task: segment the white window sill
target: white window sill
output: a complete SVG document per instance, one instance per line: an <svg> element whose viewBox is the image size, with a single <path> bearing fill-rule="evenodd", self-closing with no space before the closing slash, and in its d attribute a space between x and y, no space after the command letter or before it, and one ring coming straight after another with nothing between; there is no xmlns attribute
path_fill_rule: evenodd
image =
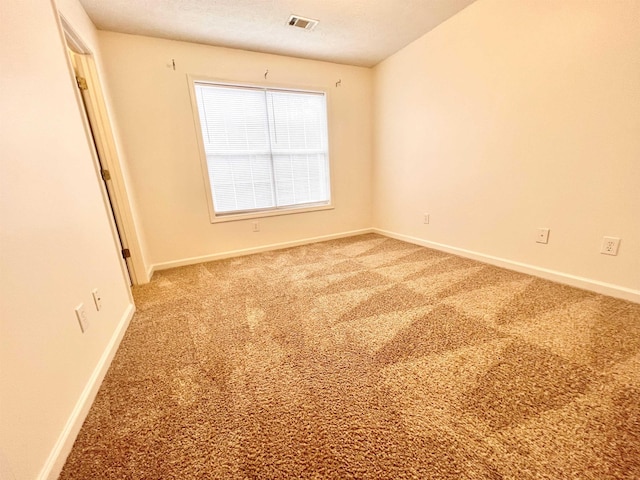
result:
<svg viewBox="0 0 640 480"><path fill-rule="evenodd" d="M251 212L235 214L217 215L210 219L212 224L261 218L276 216L305 213L318 211L331 210L335 208L332 203L327 205L323 205L306 207L295 207Z"/></svg>

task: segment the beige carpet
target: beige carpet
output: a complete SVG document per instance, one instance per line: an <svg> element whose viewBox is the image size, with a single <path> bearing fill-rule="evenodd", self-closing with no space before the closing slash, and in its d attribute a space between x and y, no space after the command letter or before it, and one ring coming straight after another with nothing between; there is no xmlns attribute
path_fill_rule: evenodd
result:
<svg viewBox="0 0 640 480"><path fill-rule="evenodd" d="M150 284L135 289L137 312L64 468L61 479L409 479L640 479L640 305L582 291L376 235L363 236L159 272Z"/></svg>

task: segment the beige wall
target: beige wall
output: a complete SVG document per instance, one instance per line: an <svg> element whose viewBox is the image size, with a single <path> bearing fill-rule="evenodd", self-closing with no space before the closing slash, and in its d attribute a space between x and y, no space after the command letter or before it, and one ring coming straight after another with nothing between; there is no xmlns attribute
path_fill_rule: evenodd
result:
<svg viewBox="0 0 640 480"><path fill-rule="evenodd" d="M69 444L58 443L67 431L65 427L70 418L81 421L87 406L81 402L90 398L86 389L96 377L108 347L126 323L132 304L88 141L54 11L49 1L3 0L0 5L2 22L0 33L0 152L0 414L0 471L3 477L30 480L59 467L52 455L58 446L62 455ZM74 306L84 302L90 323L90 329L83 335L75 318ZM93 287L101 290L104 308L97 313L90 294Z"/></svg>
<svg viewBox="0 0 640 480"><path fill-rule="evenodd" d="M147 264L163 264L240 249L376 227L391 232L637 291L640 287L640 93L640 33L637 28L640 4L634 0L611 2L581 0L561 2L480 0L373 70L96 31L76 0L57 0L59 8L96 55L121 137L121 148L143 241ZM55 476L73 437L133 307L84 126L51 3L3 0L0 4L3 27L0 33L0 273L0 471L3 477L29 480L48 473ZM242 82L260 83L267 68L272 84L324 87L329 91L330 132L335 210L260 219L261 233L252 233L250 221L210 225L186 77L190 73ZM608 257L598 253L602 235L622 236L620 256ZM92 324L86 334L80 333L72 308L83 301ZM549 246L533 242L537 227L552 228ZM91 289L101 289L104 309L96 313L91 300ZM431 213L431 224L422 224L422 213ZM177 71L166 66L175 58Z"/></svg>
<svg viewBox="0 0 640 480"><path fill-rule="evenodd" d="M640 27L640 1L598 1L481 0L375 67L375 99L374 226L391 232L561 273L633 290L637 301L640 288ZM619 256L600 255L599 249L604 235L622 237ZM534 243L538 226L552 229L548 246ZM430 225L423 225L423 213L431 213Z"/></svg>
<svg viewBox="0 0 640 480"><path fill-rule="evenodd" d="M154 265L179 262L192 258L368 228L371 224L370 198L372 145L372 73L370 69L172 41L100 31L98 36L112 98L113 114L121 132L124 151L129 164L133 191L138 203L150 263ZM206 196L192 111L187 74L203 76L239 82L262 83L267 69L269 84L322 88L328 90L329 136L335 210L279 216L259 219L261 232L252 232L252 220L210 224ZM170 67L173 58L176 65L175 71ZM334 86L341 79L341 87Z"/></svg>

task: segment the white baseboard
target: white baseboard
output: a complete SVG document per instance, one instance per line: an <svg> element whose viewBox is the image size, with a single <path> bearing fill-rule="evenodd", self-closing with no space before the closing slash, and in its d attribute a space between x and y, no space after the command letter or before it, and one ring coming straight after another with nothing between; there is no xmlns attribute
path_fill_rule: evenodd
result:
<svg viewBox="0 0 640 480"><path fill-rule="evenodd" d="M38 477L38 480L53 480L57 479L72 448L76 438L92 405L100 386L131 320L135 311L135 304L130 304L124 313L107 346L79 398L56 443Z"/></svg>
<svg viewBox="0 0 640 480"><path fill-rule="evenodd" d="M560 272L506 259L480 253L443 244L428 241L419 238L374 228L373 232L392 238L450 253L508 269L532 275L549 280L602 294L634 302L640 303L640 291L620 286Z"/></svg>
<svg viewBox="0 0 640 480"><path fill-rule="evenodd" d="M147 272L147 276L146 281L145 283L149 283L151 280L155 271L155 267L156 266L152 265L148 268Z"/></svg>
<svg viewBox="0 0 640 480"><path fill-rule="evenodd" d="M161 263L152 265L150 278L154 271L163 270L183 266L207 262L229 258L282 249L303 245L325 241L370 233L375 230L369 228L316 237L255 247L250 248L219 253L197 257L193 257L179 260Z"/></svg>

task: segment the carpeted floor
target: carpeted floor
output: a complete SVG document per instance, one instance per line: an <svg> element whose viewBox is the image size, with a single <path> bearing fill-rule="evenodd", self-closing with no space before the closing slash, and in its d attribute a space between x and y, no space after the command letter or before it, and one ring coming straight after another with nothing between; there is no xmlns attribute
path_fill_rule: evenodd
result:
<svg viewBox="0 0 640 480"><path fill-rule="evenodd" d="M505 479L640 479L640 304L617 300L372 234L155 273L152 283L135 289L137 311L65 466L61 479Z"/></svg>

